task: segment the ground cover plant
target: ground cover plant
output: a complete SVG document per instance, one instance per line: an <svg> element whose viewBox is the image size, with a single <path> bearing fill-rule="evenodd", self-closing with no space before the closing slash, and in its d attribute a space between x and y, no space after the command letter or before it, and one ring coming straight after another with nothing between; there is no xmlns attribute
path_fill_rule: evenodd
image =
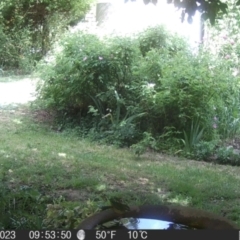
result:
<svg viewBox="0 0 240 240"><path fill-rule="evenodd" d="M0 225L2 229L67 229L76 228L83 219L101 210L102 206L109 205L109 198L115 196L120 197L130 205L155 204L170 203L199 208L224 216L240 225L239 183L239 167L200 162L168 156L163 154L147 153L138 158L127 149L119 149L113 146L97 144L86 139L81 139L73 132L50 130L53 124L52 119L46 112L39 111L30 111L29 106L22 106L14 107L9 106L1 109L0 139L1 143L0 152L1 176L1 213Z"/></svg>
<svg viewBox="0 0 240 240"><path fill-rule="evenodd" d="M238 155L226 149L225 142L229 138L233 139L237 136L239 128L239 90L238 77L232 75L232 68L229 62L214 55L212 56L203 48L197 53L193 53L187 42L178 36L171 34L161 26L156 26L145 30L132 38L115 36L101 38L96 35L80 32L73 34L67 34L59 43L59 48L63 50L56 53L53 62L43 62L39 65L42 80L39 85L38 92L38 100L42 107L56 111L62 129L75 126L80 135L89 137L102 142L129 147L139 155L149 148L157 151L175 153L201 160L206 160L206 156L202 159L200 155L201 143L216 143L207 160L236 165L240 164ZM222 160L222 151L226 157Z"/></svg>

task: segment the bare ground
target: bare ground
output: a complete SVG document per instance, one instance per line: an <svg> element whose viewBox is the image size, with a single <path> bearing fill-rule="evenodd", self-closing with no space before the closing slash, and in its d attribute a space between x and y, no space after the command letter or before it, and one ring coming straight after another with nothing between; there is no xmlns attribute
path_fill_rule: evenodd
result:
<svg viewBox="0 0 240 240"><path fill-rule="evenodd" d="M1 77L0 80L0 108L3 108L10 105L15 106L18 104L24 104L29 102L35 100L35 96L36 90L35 92L37 80L37 78L26 77L21 80L8 82L1 82Z"/></svg>

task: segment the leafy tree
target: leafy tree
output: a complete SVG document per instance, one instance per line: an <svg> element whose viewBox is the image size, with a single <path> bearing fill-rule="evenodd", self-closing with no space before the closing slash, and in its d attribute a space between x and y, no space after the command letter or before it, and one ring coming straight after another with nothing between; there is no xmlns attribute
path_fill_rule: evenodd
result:
<svg viewBox="0 0 240 240"><path fill-rule="evenodd" d="M202 13L202 18L205 20L209 19L212 25L214 25L216 19L222 15L227 13L228 4L221 0L167 0L167 3L172 4L177 8L182 10L181 20L184 21L185 19L186 14L187 16L187 21L192 24L193 18L197 10ZM146 4L153 3L155 6L158 2L159 1L164 1L162 0L144 0L142 1ZM240 5L240 1L237 1L236 5ZM126 3L130 0L125 0Z"/></svg>
<svg viewBox="0 0 240 240"><path fill-rule="evenodd" d="M3 43L0 47L1 57L0 65L2 65L13 67L19 67L22 58L27 56L28 59L33 57L33 61L43 57L49 49L52 41L57 34L68 25L82 18L90 7L93 0L13 0L6 0L0 2L0 38Z"/></svg>
<svg viewBox="0 0 240 240"><path fill-rule="evenodd" d="M239 33L240 23L239 18L240 20L240 6L235 5L235 0L228 0L228 14L224 15L222 19L218 19L213 27L206 23L206 37L204 41L205 43L205 47L206 51L210 52L218 57L223 59L230 67L234 76L239 77L240 70L239 66L240 60L240 42L239 37L240 37Z"/></svg>

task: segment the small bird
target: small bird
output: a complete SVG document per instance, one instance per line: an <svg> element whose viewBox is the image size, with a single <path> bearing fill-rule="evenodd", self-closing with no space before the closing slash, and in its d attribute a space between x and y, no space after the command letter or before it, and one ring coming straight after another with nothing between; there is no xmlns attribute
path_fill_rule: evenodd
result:
<svg viewBox="0 0 240 240"><path fill-rule="evenodd" d="M119 215L121 215L126 212L130 211L130 207L128 205L124 204L120 198L112 197L114 198L110 198L109 200L111 204L111 207L114 211L116 213Z"/></svg>

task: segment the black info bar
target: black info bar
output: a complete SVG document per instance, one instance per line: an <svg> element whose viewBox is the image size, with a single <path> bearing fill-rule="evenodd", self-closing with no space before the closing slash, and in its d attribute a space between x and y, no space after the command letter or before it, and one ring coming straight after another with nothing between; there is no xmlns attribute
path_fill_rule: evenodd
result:
<svg viewBox="0 0 240 240"><path fill-rule="evenodd" d="M9 240L13 239L20 240L60 240L156 240L160 239L167 240L177 240L181 239L188 240L206 239L229 240L240 240L240 230L175 230L87 230L81 229L79 230L0 230L0 240Z"/></svg>

